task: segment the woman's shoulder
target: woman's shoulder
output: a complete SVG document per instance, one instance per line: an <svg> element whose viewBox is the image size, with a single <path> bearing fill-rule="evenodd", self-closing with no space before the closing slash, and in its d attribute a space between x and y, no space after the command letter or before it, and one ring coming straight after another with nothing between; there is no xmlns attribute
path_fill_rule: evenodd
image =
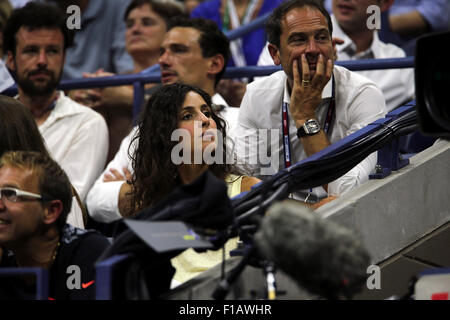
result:
<svg viewBox="0 0 450 320"><path fill-rule="evenodd" d="M242 192L249 191L253 185L254 185L260 182L261 180L257 178L243 175L229 174L225 179L225 181L228 185L228 194L230 198L235 196Z"/></svg>
<svg viewBox="0 0 450 320"><path fill-rule="evenodd" d="M241 189L242 179L245 177L242 175L230 174L225 177L225 182L227 183L228 189L228 196L231 198L241 193Z"/></svg>

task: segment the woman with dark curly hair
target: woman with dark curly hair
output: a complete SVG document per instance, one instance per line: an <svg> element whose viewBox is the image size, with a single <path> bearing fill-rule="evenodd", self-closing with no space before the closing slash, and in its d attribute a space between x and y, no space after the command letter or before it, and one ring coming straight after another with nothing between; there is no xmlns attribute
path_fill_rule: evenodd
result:
<svg viewBox="0 0 450 320"><path fill-rule="evenodd" d="M179 185L190 183L204 172L208 170L228 184L228 195L231 197L248 190L261 180L240 175L232 164L227 163L226 158L227 150L225 122L213 110L210 96L200 89L189 85L178 83L162 87L152 95L138 122L138 129L132 143L137 146L132 156L133 162L133 177L131 181L131 186L133 202L130 207L135 212L155 204ZM174 277L175 282L183 282L220 262L222 253L217 251L208 251L200 254L191 249L171 260L177 271ZM225 249L227 253L235 247L237 239L228 242ZM197 155L207 155L209 151L212 157L221 161L210 161ZM178 137L183 137L178 141L174 141Z"/></svg>
<svg viewBox="0 0 450 320"><path fill-rule="evenodd" d="M240 175L233 165L228 163L226 157L227 151L225 122L213 110L210 96L201 89L185 84L176 83L162 87L151 97L139 120L137 133L133 139L137 146L133 156L133 165L134 173L132 182L134 198L134 210L145 208L153 205L181 184L186 184L192 181L207 169L219 178L229 182L229 175L237 175L242 179L241 187L237 193L248 190L251 186L260 180ZM183 138L187 132L191 136L191 140L182 142L182 152L190 149L191 155L181 154L174 154L174 147L180 147L180 141L172 141L177 129L185 129L178 132ZM215 159L221 159L220 163L208 164L204 161L197 161L198 157L194 153L206 154L208 150L212 152ZM175 164L180 158L188 160L179 164ZM222 153L219 157L213 151ZM197 146L201 146L201 151ZM215 132L219 133L216 137Z"/></svg>

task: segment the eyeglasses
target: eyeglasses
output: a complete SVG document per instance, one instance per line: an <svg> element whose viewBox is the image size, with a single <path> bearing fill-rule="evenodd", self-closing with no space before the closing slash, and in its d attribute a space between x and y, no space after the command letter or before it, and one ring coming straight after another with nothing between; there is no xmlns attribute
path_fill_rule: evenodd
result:
<svg viewBox="0 0 450 320"><path fill-rule="evenodd" d="M20 190L19 189L6 187L7 188L0 188L0 199L7 199L7 200L12 202L16 202L21 198L26 197L42 201L43 202L50 200L51 200L51 198L46 196L33 193ZM32 199L27 199L30 200Z"/></svg>

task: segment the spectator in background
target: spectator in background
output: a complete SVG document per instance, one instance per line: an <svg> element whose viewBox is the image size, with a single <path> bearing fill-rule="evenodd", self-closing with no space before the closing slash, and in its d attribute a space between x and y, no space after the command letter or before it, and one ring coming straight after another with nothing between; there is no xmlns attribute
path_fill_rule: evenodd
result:
<svg viewBox="0 0 450 320"><path fill-rule="evenodd" d="M200 3L204 1L205 0L183 0L184 5L188 14L192 14L191 13Z"/></svg>
<svg viewBox="0 0 450 320"><path fill-rule="evenodd" d="M195 8L191 13L191 17L199 17L215 21L219 27L224 33L238 28L250 22L256 18L264 15L270 12L280 4L284 0L210 0L202 3ZM261 51L266 41L266 34L263 27L248 33L241 38L235 40L230 43L231 58L227 66L236 66L240 67L256 65ZM245 81L237 80L225 80L219 85L218 90L224 97L228 104L235 106L239 106L245 91Z"/></svg>
<svg viewBox="0 0 450 320"><path fill-rule="evenodd" d="M195 8L191 14L191 17L198 17L213 20L224 33L238 28L250 22L256 18L262 16L276 8L283 0L210 0L202 3ZM260 53L265 43L266 39L264 28L261 27L245 35L239 40L235 40L230 43L231 58L227 66L247 66L256 65Z"/></svg>
<svg viewBox="0 0 450 320"><path fill-rule="evenodd" d="M76 228L66 223L67 216L70 210L72 198L71 185L67 176L58 164L47 155L38 152L22 151L6 152L0 159L0 252L0 267L37 267L49 270L49 299L64 300L95 299L95 270L94 265L99 256L109 244L108 240L103 236L93 231L87 231ZM24 277L2 278L0 289L0 299L33 299L36 289L36 279ZM69 278L74 274L68 266L78 266L80 279L71 282ZM68 283L74 284L75 288L71 288Z"/></svg>
<svg viewBox="0 0 450 320"><path fill-rule="evenodd" d="M124 42L125 26L123 18L125 10L130 0L45 0L48 2L55 2L65 13L68 6L73 5L79 6L81 10L81 24L80 29L75 30L74 43L67 51L62 79L82 78L83 72L94 72L100 69L108 72L121 73L132 70L133 66L133 61L126 51Z"/></svg>
<svg viewBox="0 0 450 320"><path fill-rule="evenodd" d="M393 44L387 44L379 40L377 31L368 29L367 26L367 20L369 16L366 11L369 6L373 5L377 5L381 8L381 12L386 12L392 4L394 0L332 0L332 6L333 12L332 19L334 30L334 36L344 40L344 44L337 44L337 50L338 60L371 59L396 58L402 58L406 56L403 50ZM358 71L358 73L369 78L377 84L383 92L385 98L388 111L390 111L410 100L414 98L414 70L412 69L392 69L368 71Z"/></svg>
<svg viewBox="0 0 450 320"><path fill-rule="evenodd" d="M126 10L123 18L126 25L125 39L126 49L133 60L133 70L126 73L138 73L150 67L158 64L161 43L166 32L169 19L186 15L181 5L173 1L162 2L155 0L132 0ZM97 89L83 90L76 90L71 93L71 97L77 102L91 107L104 116L109 128L109 149L107 163L111 160L117 152L121 142L132 128L133 86L118 86ZM94 73L85 73L83 77L101 77L115 75L101 70ZM158 84L150 83L145 85L147 97Z"/></svg>
<svg viewBox="0 0 450 320"><path fill-rule="evenodd" d="M108 129L102 116L89 108L81 105L65 96L63 92L57 90L63 67L66 47L71 44L67 33L65 15L56 7L36 2L30 2L24 7L14 10L4 30L4 45L7 56L7 66L15 72L18 86L18 98L31 112L47 145L49 151L52 156L66 172L83 202L89 189L104 167L108 148ZM76 216L75 226L84 227L81 213Z"/></svg>
<svg viewBox="0 0 450 320"><path fill-rule="evenodd" d="M376 30L368 30L366 23L368 16L366 12L368 6L373 5L379 6L382 14L386 13L392 4L397 2L397 0L355 0L351 1L345 0L332 0L332 7L334 14L332 18L334 29L334 36L344 40L344 44L337 44L338 54L338 60L369 59L396 58L404 58L406 55L402 49L393 44L385 43L379 40L379 32ZM383 92L386 102L388 112L396 108L413 99L415 94L414 71L413 67L406 69L365 70L356 72L375 82ZM400 138L400 149L402 152L409 153L417 152L431 146L435 139L430 137L424 137L418 130L416 132Z"/></svg>
<svg viewBox="0 0 450 320"><path fill-rule="evenodd" d="M415 43L418 36L431 32L435 32L449 30L450 26L450 2L447 0L394 0L385 19L386 23L382 25L382 30L380 39L385 42L393 43L399 46L406 52L407 56L415 56ZM325 0L327 9L330 13L332 9L331 0Z"/></svg>
<svg viewBox="0 0 450 320"><path fill-rule="evenodd" d="M125 37L126 49L133 58L134 66L133 73L138 73L154 65L158 64L160 53L160 47L168 28L169 20L179 17L187 17L181 5L174 1L169 0L164 2L153 0L133 0L128 7L125 13L124 19L126 24L126 33Z"/></svg>
<svg viewBox="0 0 450 320"><path fill-rule="evenodd" d="M12 7L9 1L7 0L0 0L0 33L2 32L4 26L12 11ZM3 58L4 53L3 50L3 36L1 33L0 35L0 60L4 59Z"/></svg>
<svg viewBox="0 0 450 320"><path fill-rule="evenodd" d="M0 0L0 93L14 84L14 80L9 73L4 63L3 58L4 55L3 50L3 34L2 30L12 10L12 7L8 0Z"/></svg>
<svg viewBox="0 0 450 320"><path fill-rule="evenodd" d="M389 15L389 29L399 37L392 41L392 42L402 47L409 57L415 55L415 45L417 37L430 32L433 32L449 30L450 24L450 2L447 0L395 0L393 5L390 10Z"/></svg>

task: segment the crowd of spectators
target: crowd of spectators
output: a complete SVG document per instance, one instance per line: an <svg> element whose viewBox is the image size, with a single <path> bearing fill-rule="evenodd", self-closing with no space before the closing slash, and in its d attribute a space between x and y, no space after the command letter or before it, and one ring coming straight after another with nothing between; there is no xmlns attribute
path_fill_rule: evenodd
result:
<svg viewBox="0 0 450 320"><path fill-rule="evenodd" d="M333 144L414 98L414 73L412 68L353 72L335 65L336 60L399 58L414 55L415 40L422 34L450 29L450 6L447 0L151 0L0 0L0 93L16 85L17 94L13 97L0 96L0 267L42 267L50 270L50 299L94 299L95 262L109 244L105 236L115 236L120 222L127 218L136 218L142 210L154 207L173 191L193 183L209 171L227 187L229 198L246 191L271 175ZM145 73L151 70L160 71L160 82L146 84L144 101L138 119L132 119L133 89L132 85L62 91L58 89L61 80ZM323 185L291 196L305 206L304 194L315 195L314 209L365 183L378 161L374 152L342 177ZM220 262L223 253L186 250L170 259L175 269L172 286L182 283ZM227 67L277 65L283 69L263 78L222 79ZM30 298L35 284L32 279L19 277L0 287L0 299ZM225 34L267 14L266 25L230 42ZM68 291L66 268L73 264L81 265L83 290ZM368 6L380 7L381 30L367 29ZM73 11L65 11L70 4L79 7L80 29L71 30L66 22ZM269 163L262 163L268 151L266 129L276 132L269 142L271 158ZM237 246L237 237L224 244L226 255ZM207 152L216 160L225 154L220 163L208 163Z"/></svg>

